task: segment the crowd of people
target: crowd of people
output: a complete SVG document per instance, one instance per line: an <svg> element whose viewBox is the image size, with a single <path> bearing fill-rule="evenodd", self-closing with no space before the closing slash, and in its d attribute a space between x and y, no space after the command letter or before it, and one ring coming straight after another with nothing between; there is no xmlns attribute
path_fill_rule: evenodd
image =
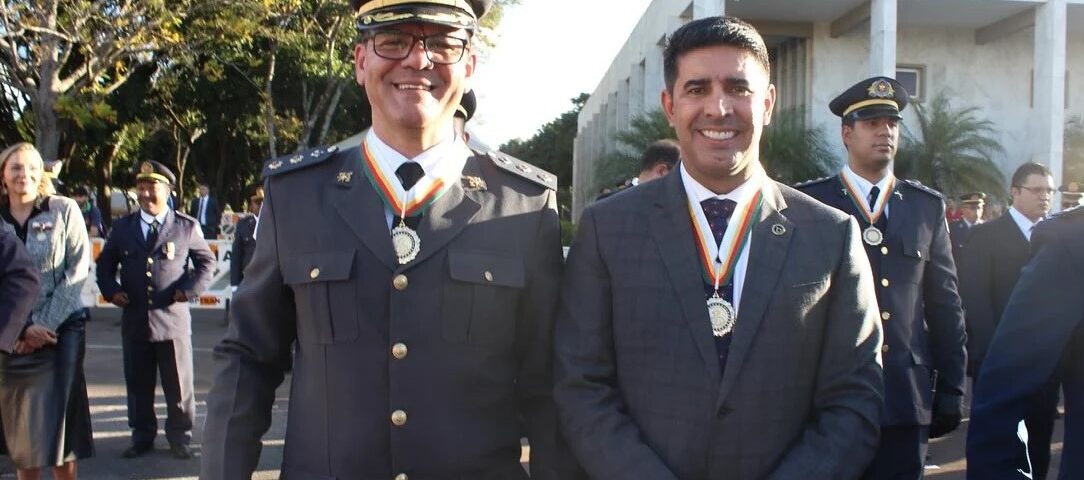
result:
<svg viewBox="0 0 1084 480"><path fill-rule="evenodd" d="M751 25L732 17L705 17L678 28L666 41L661 106L678 138L648 148L637 180L585 209L566 260L562 258L554 175L505 154L470 149L462 104L477 65L472 36L489 0L354 0L359 38L354 50L355 74L372 108L372 127L350 141L269 160L248 196L255 216L239 225L234 239L233 294L228 331L215 349L216 366L202 442L201 479L251 478L278 388L290 370L292 381L281 475L285 478L496 479L917 479L923 476L929 441L959 428L973 383L967 454L969 479L1045 478L1049 468L1051 429L1062 389L1068 413L1061 479L1084 476L1079 403L1084 396L1084 296L1080 295L1082 208L1050 216L1054 176L1040 163L1024 163L1010 179L1011 204L1000 217L982 222L986 193L964 194L951 214L942 194L892 173L903 113L911 97L900 82L881 75L856 82L826 105L838 118L847 161L837 174L791 187L772 180L759 162L760 135L772 119L777 94L765 41ZM87 314L78 297L89 270L88 230L105 231L85 203L52 194L33 146L19 143L1 153L0 244L0 413L6 450L26 480L51 467L55 478L75 478L77 460L93 455L83 362ZM207 287L215 260L204 238L215 236L219 209L204 185L184 214L170 207L177 178L164 164L141 161L135 182L140 211L114 220L97 263L96 280L104 297L122 309L122 339L131 442L126 459L152 452L158 428L153 391L160 381L166 400L165 436L175 457L189 460L194 413L190 300ZM519 463L522 437L530 441L529 471Z"/></svg>

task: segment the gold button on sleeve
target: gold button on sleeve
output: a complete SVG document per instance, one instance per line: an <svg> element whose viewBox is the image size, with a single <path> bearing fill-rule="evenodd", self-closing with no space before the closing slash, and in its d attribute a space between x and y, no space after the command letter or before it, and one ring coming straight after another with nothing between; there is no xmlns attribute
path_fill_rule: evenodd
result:
<svg viewBox="0 0 1084 480"><path fill-rule="evenodd" d="M315 279L319 277L320 273L320 269L318 268L314 268L310 271L309 275L311 279Z"/></svg>

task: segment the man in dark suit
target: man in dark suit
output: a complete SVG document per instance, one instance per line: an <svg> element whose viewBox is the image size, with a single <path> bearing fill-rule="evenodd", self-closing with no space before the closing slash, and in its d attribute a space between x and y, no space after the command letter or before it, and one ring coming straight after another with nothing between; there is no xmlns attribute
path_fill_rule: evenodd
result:
<svg viewBox="0 0 1084 480"><path fill-rule="evenodd" d="M958 198L959 202L959 210L961 218L949 223L949 231L953 257L958 266L960 262L960 250L966 241L971 230L974 226L982 222L982 218L984 210L986 194L981 192L972 192L963 194Z"/></svg>
<svg viewBox="0 0 1084 480"><path fill-rule="evenodd" d="M863 477L869 479L920 479L923 474L928 438L941 436L955 430L962 419L966 355L963 313L957 288L956 271L946 225L944 201L940 194L912 181L896 178L890 169L898 145L900 113L907 105L909 95L900 83L889 77L874 77L855 84L829 103L831 111L842 118L841 136L849 157L840 174L800 185L799 190L858 219L866 252L876 280L877 301L885 333L883 352L885 383L885 400L880 443L876 457Z"/></svg>
<svg viewBox="0 0 1084 480"><path fill-rule="evenodd" d="M1084 251L1079 244L1084 235L1084 209L1079 207L1055 215L1035 228L1031 243L1034 255L1022 271L999 324L976 382L967 442L968 480L1021 480L1038 478L1034 459L1030 459L1032 436L1030 425L1025 433L1020 427L1034 409L1036 396L1042 396L1052 382L1060 380L1065 393L1066 405L1065 441L1059 473L1059 480L1084 479L1084 324L1084 284L1081 280L1084 269Z"/></svg>
<svg viewBox="0 0 1084 480"><path fill-rule="evenodd" d="M360 38L355 48L355 73L373 108L373 127L348 149L322 148L268 161L255 254L231 303L230 329L216 350L217 372L208 400L201 479L210 480L249 479L258 462L260 437L270 425L275 393L293 354L290 404L281 475L285 478L396 479L527 479L520 462L521 436L530 441L530 478L560 480L577 478L576 465L560 441L552 391L552 329L562 263L554 176L502 154L469 151L451 120L474 70L473 32L490 1L355 1Z"/></svg>
<svg viewBox="0 0 1084 480"><path fill-rule="evenodd" d="M188 301L196 299L208 287L213 274L215 259L193 218L168 208L166 202L176 181L172 172L162 164L151 161L140 164L135 186L141 211L116 220L96 264L97 282L103 296L122 309L122 341L127 392L129 425L132 429L132 445L123 454L125 458L137 457L151 451L158 428L154 403L156 380L159 371L166 400L167 419L165 425L166 436L174 456L181 459L191 458L190 441L195 412L192 363L191 322ZM120 266L120 282L116 281Z"/></svg>
<svg viewBox="0 0 1084 480"><path fill-rule="evenodd" d="M966 313L966 323L968 331L969 375L977 379L983 362L990 352L990 345L1022 269L1030 257L1030 239L1033 229L1049 212L1054 191L1052 174L1044 165L1028 162L1016 169L1011 180L1012 204L1006 213L997 219L975 227L964 248L959 266L960 290ZM1034 409L1025 416L1029 434L1029 447L1036 480L1045 479L1050 459L1050 446L1059 395L1057 382L1052 382L1034 397ZM1063 288L1052 284L1051 288Z"/></svg>
<svg viewBox="0 0 1084 480"><path fill-rule="evenodd" d="M235 228L230 255L230 281L231 289L235 292L243 278L243 271L250 261L254 253L255 247L255 232L264 196L264 190L262 186L257 184L249 187L248 210L250 214L240 218Z"/></svg>
<svg viewBox="0 0 1084 480"><path fill-rule="evenodd" d="M18 236L8 230L0 229L0 351L11 354L16 350L16 345L20 340L24 331L29 324L30 315L39 294L40 282L37 270L30 258Z"/></svg>
<svg viewBox="0 0 1084 480"><path fill-rule="evenodd" d="M205 183L201 183L198 188L198 196L190 202L189 215L197 220L205 239L216 239L221 218L221 210L217 200L210 195L210 187Z"/></svg>
<svg viewBox="0 0 1084 480"><path fill-rule="evenodd" d="M855 479L875 450L882 397L879 330L870 269L862 253L854 220L768 178L758 160L762 128L770 121L775 99L765 44L751 25L731 17L711 17L692 21L674 32L664 53L666 86L661 105L676 130L683 156L679 167L667 176L589 206L582 217L567 263L556 335L557 382L555 395L568 441L592 479Z"/></svg>

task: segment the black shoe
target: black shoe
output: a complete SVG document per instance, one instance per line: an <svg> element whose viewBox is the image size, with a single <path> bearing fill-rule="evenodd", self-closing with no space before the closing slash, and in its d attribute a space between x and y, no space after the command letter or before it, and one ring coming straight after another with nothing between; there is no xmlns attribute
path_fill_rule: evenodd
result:
<svg viewBox="0 0 1084 480"><path fill-rule="evenodd" d="M134 444L122 453L122 457L127 459L139 457L148 453L153 450L153 444Z"/></svg>
<svg viewBox="0 0 1084 480"><path fill-rule="evenodd" d="M171 452L174 457L178 459L185 460L191 459L193 456L191 449L188 445L171 445Z"/></svg>

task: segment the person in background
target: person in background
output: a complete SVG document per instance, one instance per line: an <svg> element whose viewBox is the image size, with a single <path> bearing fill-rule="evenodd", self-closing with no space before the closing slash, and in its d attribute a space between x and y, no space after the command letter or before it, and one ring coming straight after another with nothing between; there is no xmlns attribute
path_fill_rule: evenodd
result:
<svg viewBox="0 0 1084 480"><path fill-rule="evenodd" d="M188 213L192 217L198 220L204 238L212 240L217 238L222 211L216 198L210 196L210 189L209 185L205 183L201 183L198 187L198 196L191 201Z"/></svg>
<svg viewBox="0 0 1084 480"><path fill-rule="evenodd" d="M263 185L257 184L248 188L249 195L247 203L249 215L242 216L238 221L235 229L230 258L230 282L231 288L234 292L243 280L244 270L252 258L255 248L255 236L258 220L264 197Z"/></svg>
<svg viewBox="0 0 1084 480"><path fill-rule="evenodd" d="M90 244L79 206L71 199L54 195L51 181L43 174L43 161L37 150L30 143L19 143L4 150L0 155L2 178L0 189L0 229L16 235L24 243L41 281L41 289L35 300L33 310L12 352L0 354L0 418L3 426L5 450L18 470L19 480L41 479L41 468L51 468L54 479L73 479L77 477L77 460L94 456L91 420L83 364L85 353L85 324L89 316L80 296L88 276L91 260Z"/></svg>
<svg viewBox="0 0 1084 480"><path fill-rule="evenodd" d="M1061 205L1063 210L1072 208L1081 205L1081 201L1084 196L1080 183L1076 182L1070 182L1058 188L1061 193Z"/></svg>
<svg viewBox="0 0 1084 480"><path fill-rule="evenodd" d="M970 231L977 224L982 223L985 204L986 194L982 192L973 192L964 194L959 197L959 210L960 218L949 223L950 240L952 243L952 251L954 259L958 266L960 259L959 252L961 248L966 241Z"/></svg>
<svg viewBox="0 0 1084 480"><path fill-rule="evenodd" d="M642 152L639 175L628 183L619 183L613 190L600 194L595 201L601 200L609 197L628 188L661 178L674 169L680 159L680 148L677 142L671 139L663 139L654 142Z"/></svg>
<svg viewBox="0 0 1084 480"><path fill-rule="evenodd" d="M88 236L94 238L104 236L105 230L101 212L92 200L92 195L90 189L85 186L82 185L75 187L72 193L72 197L78 205L88 229Z"/></svg>
<svg viewBox="0 0 1084 480"><path fill-rule="evenodd" d="M191 217L167 207L167 199L176 183L175 175L160 162L146 161L138 165L136 188L141 211L117 219L97 260L97 282L102 295L123 310L121 331L129 426L132 430L130 447L122 453L124 458L139 457L153 450L158 427L155 411L155 386L160 372L167 413L165 432L174 458L191 459L190 441L195 414L191 335L191 318L188 302L199 297L211 282L216 260L203 237L198 222Z"/></svg>

